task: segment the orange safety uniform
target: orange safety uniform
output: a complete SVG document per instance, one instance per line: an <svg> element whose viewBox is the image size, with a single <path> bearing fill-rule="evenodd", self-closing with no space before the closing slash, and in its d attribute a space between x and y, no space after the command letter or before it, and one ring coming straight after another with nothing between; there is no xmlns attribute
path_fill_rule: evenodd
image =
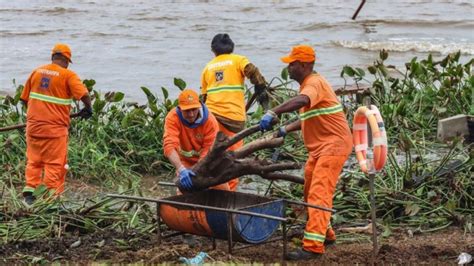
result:
<svg viewBox="0 0 474 266"><path fill-rule="evenodd" d="M250 61L244 56L233 54L222 54L217 56L206 65L202 73L201 82L201 94L206 95L206 104L212 113L226 118L232 120L242 122L246 122L245 97L245 92L244 79L245 81L244 69ZM229 137L233 137L236 133L227 129L223 124L219 123L219 130ZM238 184L238 177L228 182L232 191L236 191ZM233 151L238 149L244 145L242 140L227 149Z"/></svg>
<svg viewBox="0 0 474 266"><path fill-rule="evenodd" d="M352 137L343 109L329 83L319 74L310 74L302 83L300 87L300 94L308 96L311 104L300 109L301 130L304 142L309 154L305 169L304 197L306 202L332 209L333 197L338 179L344 164L352 150ZM309 218L304 233L303 246L305 250L317 253L324 253L324 243L326 239L335 240L335 235L330 225L330 213L312 208L308 208L308 214Z"/></svg>
<svg viewBox="0 0 474 266"><path fill-rule="evenodd" d="M206 156L214 142L219 129L217 119L210 113L207 114L207 120L200 125L194 128L187 127L180 119L176 107L168 113L165 120L163 142L164 155L169 157L172 151L176 150L184 167L190 168ZM213 187L217 189L229 190L227 183ZM203 110L205 107L203 104Z"/></svg>
<svg viewBox="0 0 474 266"><path fill-rule="evenodd" d="M28 79L22 92L21 99L27 103L27 125L26 129L27 147L26 155L27 157L27 164L25 173L26 179L26 185L22 192L33 192L37 186L43 182L49 190L54 190L56 194L60 194L64 189L64 185L67 168L67 154L68 132L70 121L70 106L74 99L78 100L89 93L76 73L72 71L55 64L49 64L40 67L34 70ZM44 178L42 179L43 169L44 171Z"/></svg>

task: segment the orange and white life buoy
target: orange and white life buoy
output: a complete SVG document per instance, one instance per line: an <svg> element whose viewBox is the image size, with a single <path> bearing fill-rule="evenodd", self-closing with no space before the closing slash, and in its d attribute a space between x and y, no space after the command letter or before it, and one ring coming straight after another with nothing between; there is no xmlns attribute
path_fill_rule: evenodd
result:
<svg viewBox="0 0 474 266"><path fill-rule="evenodd" d="M380 171L385 165L387 157L387 136L383 120L377 107L371 104L371 109L364 106L358 108L354 115L353 124L353 141L357 159L361 168L364 173L368 173L369 169L367 162L368 139L367 128L367 124L369 125L372 133L373 153L373 164L375 171Z"/></svg>

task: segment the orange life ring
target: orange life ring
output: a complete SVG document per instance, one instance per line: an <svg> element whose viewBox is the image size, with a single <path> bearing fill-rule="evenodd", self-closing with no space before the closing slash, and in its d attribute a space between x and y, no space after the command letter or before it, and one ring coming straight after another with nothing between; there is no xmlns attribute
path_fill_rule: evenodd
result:
<svg viewBox="0 0 474 266"><path fill-rule="evenodd" d="M368 139L367 128L367 124L369 124L372 133L373 153L373 164L375 171L380 171L384 166L386 162L388 149L387 146L387 136L383 120L377 107L371 104L371 109L364 106L358 108L355 113L353 121L353 140L356 157L363 172L368 173L369 167L367 163Z"/></svg>

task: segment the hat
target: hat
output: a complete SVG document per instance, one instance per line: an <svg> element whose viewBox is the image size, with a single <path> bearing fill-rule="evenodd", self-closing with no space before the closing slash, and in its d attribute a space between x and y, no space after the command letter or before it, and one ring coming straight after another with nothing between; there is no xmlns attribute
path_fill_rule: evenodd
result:
<svg viewBox="0 0 474 266"><path fill-rule="evenodd" d="M73 63L72 62L71 57L72 57L72 53L71 50L68 45L60 43L58 43L53 47L52 51L52 55L57 54L61 54L67 58L69 62Z"/></svg>
<svg viewBox="0 0 474 266"><path fill-rule="evenodd" d="M306 62L314 62L316 59L315 53L314 49L310 46L306 45L299 45L293 47L290 54L287 56L281 58L281 61L285 63L291 63L295 61Z"/></svg>
<svg viewBox="0 0 474 266"><path fill-rule="evenodd" d="M199 108L201 107L201 103L200 103L198 94L193 90L189 89L186 89L182 91L178 97L178 105L181 110L187 110L195 108Z"/></svg>

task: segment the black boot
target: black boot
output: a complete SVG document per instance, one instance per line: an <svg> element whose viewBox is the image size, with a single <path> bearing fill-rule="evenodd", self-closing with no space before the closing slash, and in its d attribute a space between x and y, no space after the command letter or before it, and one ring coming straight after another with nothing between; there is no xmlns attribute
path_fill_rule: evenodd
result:
<svg viewBox="0 0 474 266"><path fill-rule="evenodd" d="M324 244L326 246L330 246L336 244L336 240L325 239Z"/></svg>
<svg viewBox="0 0 474 266"><path fill-rule="evenodd" d="M320 253L316 253L307 251L303 249L299 249L288 253L285 258L288 260L305 260L318 259L322 257L322 254Z"/></svg>
<svg viewBox="0 0 474 266"><path fill-rule="evenodd" d="M24 200L23 200L26 205L29 206L33 204L36 199L36 198L33 194L32 192L23 192L23 194Z"/></svg>
<svg viewBox="0 0 474 266"><path fill-rule="evenodd" d="M185 234L181 236L184 244L187 244L189 248L193 248L197 246L198 245L198 241L194 235L189 234Z"/></svg>

